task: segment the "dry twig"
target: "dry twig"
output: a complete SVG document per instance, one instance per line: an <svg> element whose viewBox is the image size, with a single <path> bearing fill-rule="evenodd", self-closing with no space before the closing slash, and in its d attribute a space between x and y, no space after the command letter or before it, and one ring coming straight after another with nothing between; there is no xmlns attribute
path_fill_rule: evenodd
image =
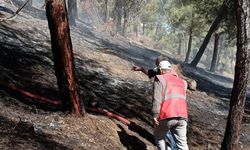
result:
<svg viewBox="0 0 250 150"><path fill-rule="evenodd" d="M14 20L19 12L28 4L29 0L28 0L15 12L12 16L4 17L5 18L0 18L0 22ZM12 6L13 4L11 0Z"/></svg>

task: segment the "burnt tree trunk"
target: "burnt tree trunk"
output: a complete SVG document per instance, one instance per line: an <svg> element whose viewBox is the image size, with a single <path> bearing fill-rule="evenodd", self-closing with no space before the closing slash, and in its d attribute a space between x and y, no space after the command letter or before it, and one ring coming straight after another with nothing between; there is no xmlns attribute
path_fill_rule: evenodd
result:
<svg viewBox="0 0 250 150"><path fill-rule="evenodd" d="M133 31L135 34L137 38L138 36L138 26L135 22L133 25Z"/></svg>
<svg viewBox="0 0 250 150"><path fill-rule="evenodd" d="M215 34L214 43L214 48L212 60L210 70L211 72L215 72L216 67L218 62L218 57L219 51L218 47L219 43L219 36L216 32Z"/></svg>
<svg viewBox="0 0 250 150"><path fill-rule="evenodd" d="M245 103L247 86L249 74L249 63L250 59L249 56L250 50L249 45L250 31L249 27L250 23L250 11L249 13L250 4L249 0L235 0L236 9L237 31L237 46L236 59L235 72L233 89L231 95L230 108L227 121L226 129L223 141L221 145L221 150L238 150L239 148L240 131L242 119L243 116Z"/></svg>
<svg viewBox="0 0 250 150"><path fill-rule="evenodd" d="M192 31L191 29L189 35L188 48L185 59L185 63L188 63L191 51L192 43L192 39L193 37L192 33L193 35Z"/></svg>
<svg viewBox="0 0 250 150"><path fill-rule="evenodd" d="M155 30L155 35L157 36L160 28L160 24L161 23L157 22Z"/></svg>
<svg viewBox="0 0 250 150"><path fill-rule="evenodd" d="M142 35L146 34L145 33L145 30L146 26L144 22L142 25L142 32L143 30Z"/></svg>
<svg viewBox="0 0 250 150"><path fill-rule="evenodd" d="M85 114L85 110L81 111L81 108L79 95L75 77L74 62L70 33L68 22L67 13L65 2L65 0L48 0L46 4L46 13L49 27L50 31L52 48L54 65L55 72L57 79L57 83L61 96L63 110L71 110L75 114L80 115L81 113Z"/></svg>
<svg viewBox="0 0 250 150"><path fill-rule="evenodd" d="M74 7L74 12L75 20L78 19L79 19L78 14L78 5L77 0L74 1L76 1Z"/></svg>
<svg viewBox="0 0 250 150"><path fill-rule="evenodd" d="M227 0L225 0L218 13L216 18L213 22L203 42L200 48L195 57L191 63L191 66L196 67L202 56L208 44L213 33L217 28L219 25L219 24L224 17L227 12Z"/></svg>
<svg viewBox="0 0 250 150"><path fill-rule="evenodd" d="M33 0L29 0L28 4L27 5L28 7L32 7L33 5Z"/></svg>
<svg viewBox="0 0 250 150"><path fill-rule="evenodd" d="M235 60L235 56L234 58L235 54L234 51L230 51L230 68L233 69L234 62Z"/></svg>
<svg viewBox="0 0 250 150"><path fill-rule="evenodd" d="M182 58L182 36L183 35L179 34L178 39L179 40L178 43L178 55L181 60Z"/></svg>
<svg viewBox="0 0 250 150"><path fill-rule="evenodd" d="M123 26L123 30L122 35L125 36L126 36L127 29L128 27L129 13L129 9L125 8L127 7L124 3L124 5L123 9L124 7L123 11L124 9L123 14L124 19Z"/></svg>
<svg viewBox="0 0 250 150"><path fill-rule="evenodd" d="M224 37L222 36L221 35L219 42L219 48L218 57L216 69L218 71L219 66L221 58L222 52L223 52L225 48L224 43L225 45L224 41Z"/></svg>
<svg viewBox="0 0 250 150"><path fill-rule="evenodd" d="M77 15L77 0L68 0L68 12L69 20L69 24L73 26L76 26L76 20L75 22Z"/></svg>
<svg viewBox="0 0 250 150"><path fill-rule="evenodd" d="M109 19L109 13L108 0L104 0L105 11L104 14L104 22L107 22Z"/></svg>
<svg viewBox="0 0 250 150"><path fill-rule="evenodd" d="M115 20L115 28L117 29L115 29L117 33L121 33L122 29L121 31L122 28L121 27L122 13L122 0L116 0L115 2L115 6L114 10L115 8L114 14L115 12L114 16L115 16L114 22Z"/></svg>

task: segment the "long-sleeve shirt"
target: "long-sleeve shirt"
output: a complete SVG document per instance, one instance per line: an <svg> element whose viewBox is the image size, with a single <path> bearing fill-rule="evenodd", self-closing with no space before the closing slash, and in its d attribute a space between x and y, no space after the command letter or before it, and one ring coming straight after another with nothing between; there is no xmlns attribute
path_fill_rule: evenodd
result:
<svg viewBox="0 0 250 150"><path fill-rule="evenodd" d="M160 107L161 107L160 105L163 100L162 95L162 86L159 80L156 78L154 82L154 87L153 85L154 89L153 87L154 92L153 99L153 109L152 107L153 116L154 118L158 118L160 111Z"/></svg>

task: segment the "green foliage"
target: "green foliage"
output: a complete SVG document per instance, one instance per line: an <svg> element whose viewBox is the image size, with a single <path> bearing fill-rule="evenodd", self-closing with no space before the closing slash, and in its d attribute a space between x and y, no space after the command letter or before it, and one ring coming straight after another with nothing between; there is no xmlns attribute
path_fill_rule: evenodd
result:
<svg viewBox="0 0 250 150"><path fill-rule="evenodd" d="M158 43L158 48L162 49L166 49L174 54L177 54L177 51L179 42L178 37L182 37L183 43L182 49L185 50L187 49L188 36L192 33L193 39L191 54L191 59L197 52L204 38L207 33L210 26L217 16L218 11L223 4L223 0L211 0L207 1L203 0L143 0L140 6L140 11L137 12L136 15L131 15L133 22L141 27L139 31L142 35L142 23L144 26L144 36L150 37L153 40ZM226 17L220 25L216 32L225 37L231 37L226 39L229 43L231 41L233 42L235 38L235 23L234 11L232 3L229 3L228 8L228 12ZM213 49L213 40L211 39L207 50L211 50L204 54L203 62L206 62L210 66L211 53Z"/></svg>
<svg viewBox="0 0 250 150"><path fill-rule="evenodd" d="M158 1L151 0L147 0L147 4L144 6L143 11L140 17L142 23L148 24L151 23L157 22L156 18L157 14L155 13L157 13L157 9Z"/></svg>

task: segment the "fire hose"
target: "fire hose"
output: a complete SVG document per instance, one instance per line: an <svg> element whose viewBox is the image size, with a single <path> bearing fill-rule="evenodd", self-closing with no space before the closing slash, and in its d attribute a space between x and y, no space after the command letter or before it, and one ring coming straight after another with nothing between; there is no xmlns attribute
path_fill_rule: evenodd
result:
<svg viewBox="0 0 250 150"><path fill-rule="evenodd" d="M116 114L113 113L106 110L95 108L85 107L85 109L89 112L103 115L109 117L109 118L113 118L121 122L126 125L127 125L130 130L135 132L146 139L150 142L155 145L154 136L145 129L139 125L136 124L136 123ZM55 99L53 100L36 94L23 90L12 84L12 85L5 84L4 82L0 81L0 86L6 87L7 88L12 91L16 92L22 95L23 96L33 99L39 102L44 104L48 104L56 107L60 107L62 103L61 100L57 100Z"/></svg>

